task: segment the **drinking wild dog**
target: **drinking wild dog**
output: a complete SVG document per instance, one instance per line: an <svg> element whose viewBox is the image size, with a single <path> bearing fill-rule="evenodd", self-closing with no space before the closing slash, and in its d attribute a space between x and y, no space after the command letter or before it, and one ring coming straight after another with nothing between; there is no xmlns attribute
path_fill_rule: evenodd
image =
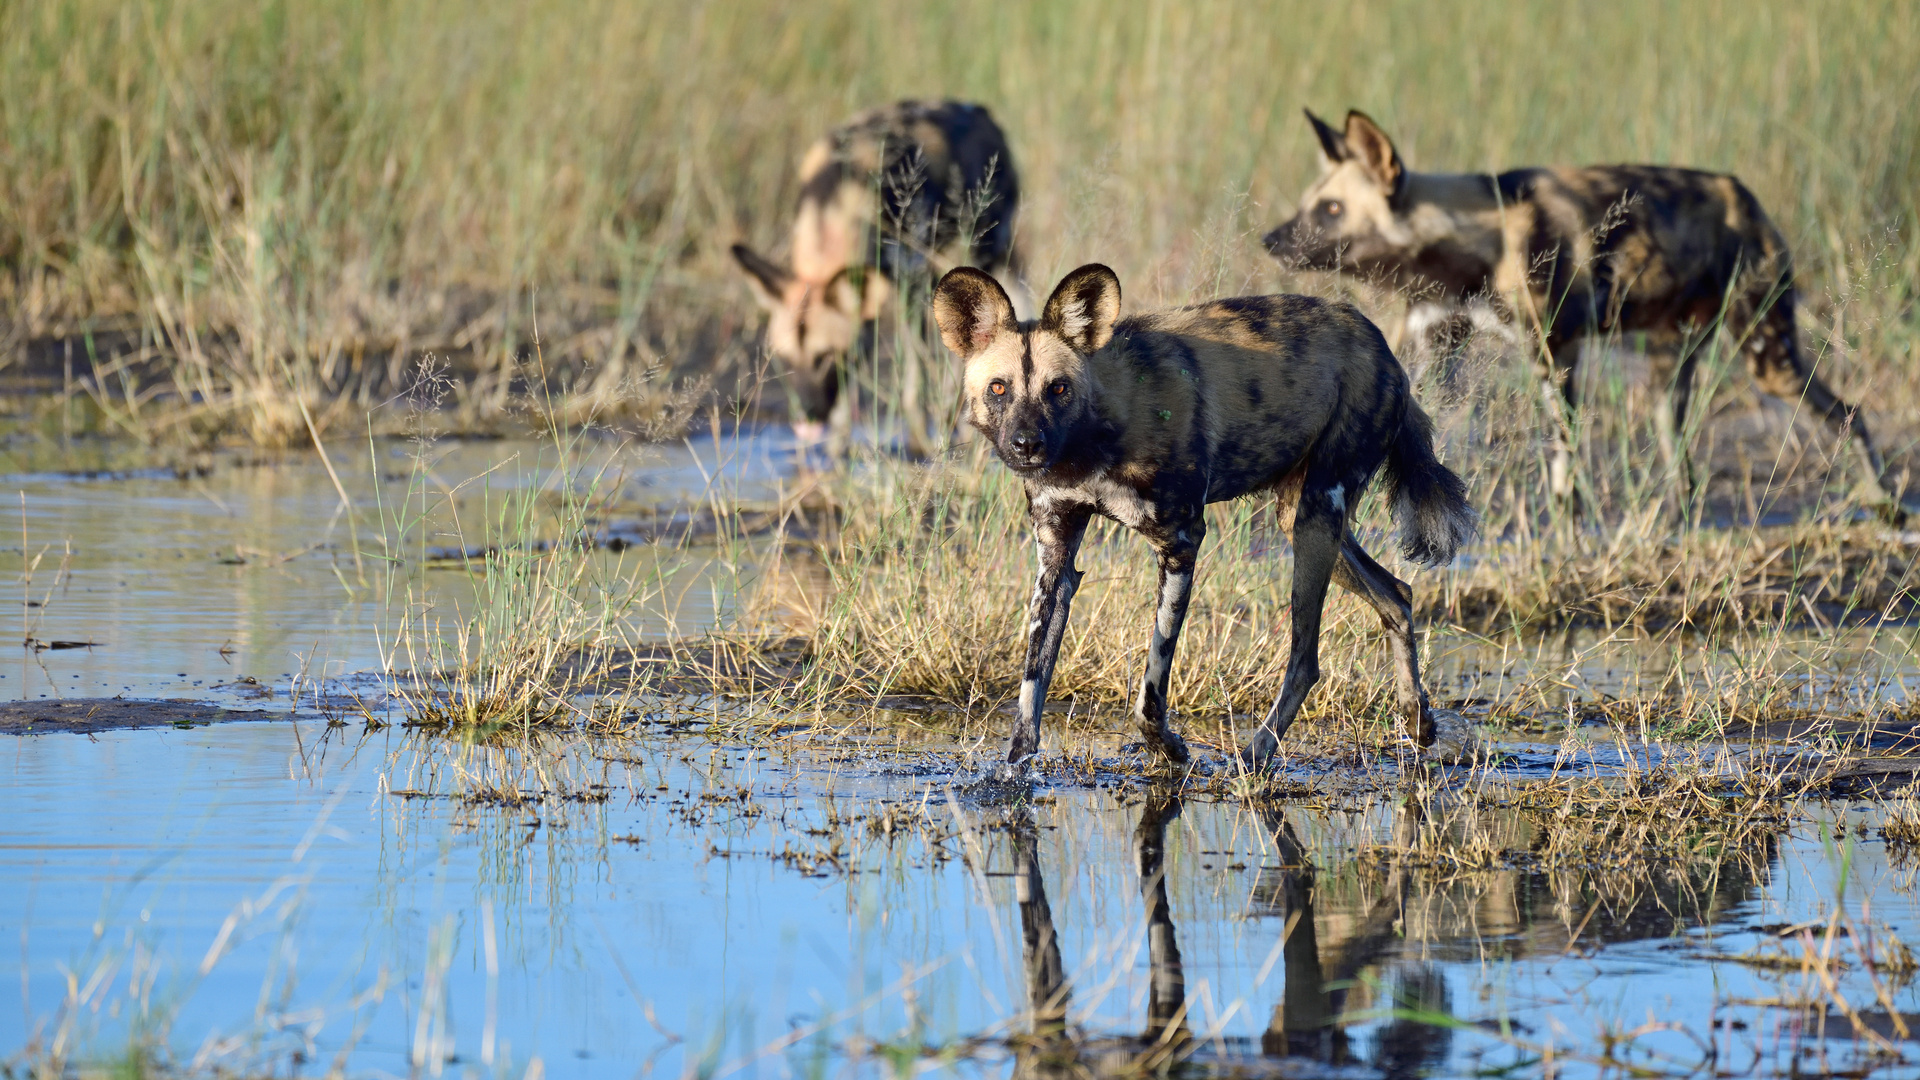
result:
<svg viewBox="0 0 1920 1080"><path fill-rule="evenodd" d="M789 267L783 267L741 243L730 248L758 300L768 310L767 348L790 369L792 391L803 418L817 430L838 403L842 360L905 279L967 262L990 271L1015 268L1014 223L1019 196L1017 175L1002 131L984 106L959 102L904 101L858 115L811 145L799 167L801 188L791 232Z"/></svg>
<svg viewBox="0 0 1920 1080"><path fill-rule="evenodd" d="M1364 552L1348 525L1352 509L1377 471L1385 470L1404 555L1428 566L1448 562L1476 528L1463 483L1434 456L1430 420L1411 397L1407 376L1376 327L1350 305L1301 296L1239 297L1120 319L1121 288L1113 271L1097 263L1073 271L1057 286L1038 320L1019 323L1001 285L977 269L955 268L940 281L931 305L945 344L965 361L966 416L1024 482L1040 557L1009 763L1020 763L1039 751L1041 711L1081 574L1074 560L1092 515L1103 515L1145 536L1159 561L1158 607L1133 717L1147 744L1176 764L1189 761L1188 749L1169 724L1167 695L1173 656L1190 598L1208 504L1271 491L1294 550L1290 657L1281 692L1244 751L1255 768L1269 760L1319 676L1318 641L1327 583L1334 580L1375 607L1391 641L1404 731L1423 746L1434 740L1433 717L1418 673L1410 589Z"/></svg>
<svg viewBox="0 0 1920 1080"><path fill-rule="evenodd" d="M1495 175L1418 173L1406 169L1391 140L1368 116L1354 110L1339 131L1307 112L1319 144L1323 174L1306 190L1297 213L1264 237L1266 248L1282 262L1305 269L1342 271L1409 292L1409 332L1459 339L1470 311L1488 306L1534 335L1545 392L1557 385L1569 415L1577 403L1574 374L1579 340L1616 331L1643 336L1657 391L1669 400L1656 417L1664 452L1690 486L1691 471L1673 439L1686 418L1699 349L1721 328L1738 344L1757 387L1790 402L1801 400L1834 431L1852 437L1866 464L1873 498L1894 515L1899 513L1883 461L1856 409L1834 395L1814 371L1797 340L1793 268L1787 245L1752 193L1736 177L1688 169L1645 165L1519 169ZM1557 438L1551 478L1556 496L1572 496L1569 446ZM1434 318L1436 304L1453 316Z"/></svg>

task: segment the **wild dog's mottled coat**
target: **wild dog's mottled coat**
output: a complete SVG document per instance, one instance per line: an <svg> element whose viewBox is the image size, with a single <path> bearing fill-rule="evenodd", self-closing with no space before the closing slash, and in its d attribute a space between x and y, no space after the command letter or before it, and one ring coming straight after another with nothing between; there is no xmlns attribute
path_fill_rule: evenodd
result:
<svg viewBox="0 0 1920 1080"><path fill-rule="evenodd" d="M853 345L862 325L876 317L901 281L962 260L995 272L1014 263L1014 223L1019 198L1018 181L1004 135L985 107L961 102L904 101L858 115L810 147L799 168L801 186L791 237L791 268L784 268L739 243L731 250L769 314L767 347L793 370L795 395L809 421L825 420L838 395L838 362Z"/></svg>
<svg viewBox="0 0 1920 1080"><path fill-rule="evenodd" d="M1459 305L1488 300L1537 334L1546 354L1541 373L1574 405L1577 341L1595 333L1624 332L1643 335L1662 392L1671 387L1672 429L1662 428L1667 444L1687 412L1697 347L1721 325L1741 341L1751 375L1761 389L1790 401L1802 398L1817 417L1857 440L1875 484L1885 485L1885 466L1856 410L1836 397L1813 371L1796 340L1792 263L1785 241L1751 192L1734 177L1689 169L1643 165L1520 169L1499 174L1444 175L1408 172L1387 135L1364 114L1351 111L1341 132L1308 113L1320 146L1324 173L1304 194L1298 213L1264 237L1268 248L1279 260L1302 268L1337 270L1405 289L1417 300ZM1458 335L1463 326L1434 319L1418 304L1413 308L1443 336ZM1563 446L1555 481L1562 494L1569 493Z"/></svg>
<svg viewBox="0 0 1920 1080"><path fill-rule="evenodd" d="M1148 742L1176 762L1187 760L1185 745L1167 724L1166 696L1175 644L1186 613L1207 504L1272 490L1295 548L1292 655L1282 693L1247 749L1255 764L1270 756L1318 676L1317 641L1326 585L1334 579L1375 605L1393 642L1407 732L1424 743L1432 738L1431 718L1417 669L1409 589L1363 552L1347 527L1348 516L1378 469L1387 468L1408 556L1431 563L1449 560L1474 527L1461 482L1434 458L1428 420L1410 396L1407 377L1376 328L1351 306L1300 296L1240 297L1120 320L1120 286L1111 269L1090 264L1062 280L1037 321L1019 324L1000 285L978 271L958 269L943 278L932 305L946 344L965 360L966 415L1024 481L1041 556L1020 705L1008 760L1018 763L1039 750L1039 717L1079 575L1072 562L1092 514L1102 514L1144 535L1160 559L1159 603L1134 717Z"/></svg>

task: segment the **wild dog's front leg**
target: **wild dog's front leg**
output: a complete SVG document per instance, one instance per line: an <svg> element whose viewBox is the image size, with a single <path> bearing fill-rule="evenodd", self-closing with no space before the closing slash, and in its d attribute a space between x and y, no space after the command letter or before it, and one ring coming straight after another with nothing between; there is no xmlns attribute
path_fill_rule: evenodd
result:
<svg viewBox="0 0 1920 1080"><path fill-rule="evenodd" d="M1543 402L1550 421L1550 441L1548 467L1549 490L1556 505L1578 515L1581 511L1575 473L1576 429L1578 400L1575 364L1579 358L1579 343L1557 332L1547 332L1536 346L1535 366Z"/></svg>
<svg viewBox="0 0 1920 1080"><path fill-rule="evenodd" d="M1082 575L1073 565L1090 517L1090 509L1082 505L1058 506L1036 501L1032 506L1032 521L1041 563L1029 611L1028 642L1016 719L1007 760L1011 764L1021 763L1039 752L1041 715L1070 610L1071 601Z"/></svg>
<svg viewBox="0 0 1920 1080"><path fill-rule="evenodd" d="M1204 519L1197 516L1193 521L1174 530L1168 538L1156 544L1159 558L1158 601L1145 672L1140 685L1133 717L1146 744L1175 764L1185 764L1191 759L1185 743L1168 725L1168 694L1173 659L1190 600L1199 546L1205 534Z"/></svg>
<svg viewBox="0 0 1920 1080"><path fill-rule="evenodd" d="M1292 594L1290 659L1280 694L1243 752L1244 759L1251 768L1262 768L1275 752L1280 738L1288 731L1307 695L1319 679L1318 648L1323 606L1345 529L1344 507L1336 508L1329 490L1309 479L1302 492L1292 528L1294 555Z"/></svg>
<svg viewBox="0 0 1920 1080"><path fill-rule="evenodd" d="M1695 478L1687 423L1698 356L1698 342L1689 337L1667 338L1649 334L1646 348L1652 381L1657 399L1653 416L1662 457L1669 471L1677 499L1675 518L1683 522L1692 514L1695 491Z"/></svg>

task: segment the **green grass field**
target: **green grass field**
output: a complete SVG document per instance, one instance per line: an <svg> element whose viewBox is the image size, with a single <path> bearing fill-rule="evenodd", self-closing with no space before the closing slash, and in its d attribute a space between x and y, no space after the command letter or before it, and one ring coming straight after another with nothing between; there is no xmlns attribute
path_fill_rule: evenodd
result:
<svg viewBox="0 0 1920 1080"><path fill-rule="evenodd" d="M1409 167L1440 172L1621 161L1676 163L1738 173L1785 229L1800 268L1803 337L1830 384L1866 409L1891 462L1913 464L1919 428L1920 7L1899 3L1508 5L1095 4L617 4L378 3L74 2L0 5L0 363L31 376L78 354L97 424L163 445L364 438L369 407L407 387L423 356L448 361L451 429L523 415L532 339L562 418L637 418L656 433L755 387L758 317L725 251L738 239L780 253L803 147L852 111L903 96L966 97L990 105L1011 139L1025 194L1019 222L1036 292L1087 260L1115 266L1136 309L1249 291L1353 292L1347 282L1281 273L1255 239L1289 210L1318 165L1302 110L1366 109L1394 135ZM1910 546L1809 512L1846 507L1847 461L1789 404L1761 405L1725 349L1708 358L1695 439L1717 473L1708 492L1735 520L1785 505L1803 522L1782 534L1739 528L1674 538L1661 511L1674 505L1630 364L1588 364L1583 469L1606 509L1595 530L1555 520L1544 496L1544 448L1552 425L1524 363L1488 360L1459 401L1423 393L1488 525L1472 564L1421 582L1424 613L1488 630L1574 621L1736 627L1761 636L1793 619L1862 618L1913 592ZM948 471L838 483L839 539L819 552L843 586L810 643L819 689L919 690L974 707L1006 691L1027 573L999 574L1004 550L1026 546L1017 493L984 455L965 451ZM1211 709L1244 711L1271 694L1279 673L1265 631L1285 623L1286 592L1251 555L1266 542L1252 507L1222 517L1198 597L1180 685ZM1091 618L1070 642L1059 687L1101 701L1124 693L1148 597L1144 554L1129 542L1092 551ZM1328 649L1367 658L1316 699L1366 710L1386 689L1369 623L1355 607L1340 615ZM955 384L944 353L923 351L938 399ZM1401 300L1360 290L1355 298L1387 327ZM1779 673L1761 662L1746 689L1765 698Z"/></svg>
<svg viewBox="0 0 1920 1080"><path fill-rule="evenodd" d="M1022 223L1039 290L1068 268L1097 258L1116 267L1137 305L1288 286L1252 239L1285 213L1316 167L1302 106L1333 114L1358 106L1385 123L1413 168L1465 170L1543 163L1662 161L1738 172L1784 225L1798 255L1816 336L1850 303L1842 386L1863 398L1914 384L1912 296L1919 276L1920 12L1902 3L1479 5L1438 13L1429 5L1155 4L1119 9L1096 3L869 5L585 3L547 8L502 2L126 3L73 0L0 7L0 358L21 364L34 344L117 330L175 370L161 388L201 401L206 423L263 441L305 441L289 392L320 413L343 395L368 399L426 351L466 359L461 401L479 413L503 407L510 391L499 369L527 343L536 311L552 361L604 381L719 375L745 367L756 320L724 254L732 240L780 245L799 151L845 114L904 95L957 96L990 104L1011 138L1027 192Z"/></svg>

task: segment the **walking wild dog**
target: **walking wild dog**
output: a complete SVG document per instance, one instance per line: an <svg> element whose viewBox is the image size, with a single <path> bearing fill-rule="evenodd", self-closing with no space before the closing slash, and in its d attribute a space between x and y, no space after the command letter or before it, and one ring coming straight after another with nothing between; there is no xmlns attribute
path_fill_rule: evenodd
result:
<svg viewBox="0 0 1920 1080"><path fill-rule="evenodd" d="M791 369L793 393L806 421L817 427L832 411L838 398L841 361L868 322L876 318L903 278L966 261L991 271L1011 266L1019 185L1004 135L984 106L957 102L904 101L860 114L811 145L799 167L801 189L791 233L790 268L781 266L740 243L730 248L758 300L768 310L767 347ZM964 247L957 259L947 253Z"/></svg>
<svg viewBox="0 0 1920 1080"><path fill-rule="evenodd" d="M1882 459L1856 409L1836 397L1810 366L1797 341L1793 270L1786 242L1751 192L1734 176L1650 165L1520 169L1499 174L1429 175L1407 170L1387 134L1356 110L1339 132L1308 112L1321 152L1322 176L1306 190L1297 213L1263 238L1267 249L1283 262L1304 269L1337 270L1407 290L1414 299L1407 329L1422 337L1429 327L1457 340L1467 328L1468 305L1488 305L1536 336L1542 347L1539 368L1548 395L1556 382L1570 412L1575 405L1576 342L1593 334L1621 332L1643 335L1656 387L1670 405L1656 416L1664 452L1690 486L1691 471L1673 440L1687 413L1699 348L1721 327L1738 343L1756 386L1789 402L1801 400L1836 432L1852 436L1869 472L1872 495L1890 514L1898 511ZM1552 479L1556 496L1573 495L1567 442L1557 437ZM1434 319L1430 302L1439 301L1454 317Z"/></svg>
<svg viewBox="0 0 1920 1080"><path fill-rule="evenodd" d="M1040 556L1019 703L1008 759L1016 765L1039 751L1041 711L1080 576L1074 561L1092 514L1101 514L1145 536L1159 560L1158 606L1133 717L1147 743L1176 764L1189 760L1186 744L1169 726L1167 694L1174 651L1188 607L1207 504L1271 490L1294 549L1290 657L1281 692L1244 752L1254 768L1270 758L1318 677L1318 641L1326 586L1335 580L1376 608L1392 645L1405 732L1424 746L1434 740L1433 720L1418 672L1410 589L1365 553L1349 528L1350 513L1376 472L1384 467L1406 557L1432 566L1448 561L1476 527L1461 480L1434 457L1430 421L1411 397L1407 376L1375 326L1351 306L1300 296L1240 297L1120 320L1121 286L1112 270L1094 263L1074 271L1058 285L1037 321L1017 322L1009 298L992 277L968 267L948 272L934 294L933 311L946 345L965 361L966 416L1024 482Z"/></svg>

